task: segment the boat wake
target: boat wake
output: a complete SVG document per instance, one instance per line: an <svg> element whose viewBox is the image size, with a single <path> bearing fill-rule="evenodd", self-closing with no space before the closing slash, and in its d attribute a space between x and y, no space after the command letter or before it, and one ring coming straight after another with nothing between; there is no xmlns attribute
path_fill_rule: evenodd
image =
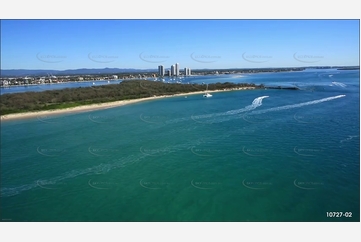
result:
<svg viewBox="0 0 361 242"><path fill-rule="evenodd" d="M132 154L131 156L120 158L116 160L112 163L102 163L98 165L84 169L72 170L61 175L48 179L41 179L37 180L30 184L26 184L18 186L12 187L1 187L1 197L8 197L20 194L21 193L35 188L52 189L59 189L55 187L59 184L64 184L64 182L62 181L84 175L105 174L114 169L121 168L129 165L141 160L147 156L145 155L136 156ZM48 186L53 188L47 188Z"/></svg>
<svg viewBox="0 0 361 242"><path fill-rule="evenodd" d="M295 104L282 106L271 108L266 109L262 110L257 110L246 113L247 116L262 114L270 112L285 110L290 109L297 108L310 105L313 105L329 101L345 97L347 95L337 95L339 96L334 96L326 98L311 101ZM219 123L232 120L235 119L243 118L245 116L241 115L235 115L237 116L229 117L226 119L221 119L211 122L214 123Z"/></svg>
<svg viewBox="0 0 361 242"><path fill-rule="evenodd" d="M261 96L263 97L259 97L253 100L252 104L245 107L245 108L234 110L228 111L224 113L221 114L225 115L232 115L236 114L253 110L262 105L262 101L264 98L268 98L270 96Z"/></svg>
<svg viewBox="0 0 361 242"><path fill-rule="evenodd" d="M252 104L240 109L231 110L226 112L209 114L192 116L191 118L195 121L200 121L203 119L208 119L217 117L222 116L234 115L245 112L253 110L262 105L262 101L264 98L268 98L270 96L260 96L262 97L258 97L253 100Z"/></svg>
<svg viewBox="0 0 361 242"><path fill-rule="evenodd" d="M349 141L353 139L353 138L357 138L359 136L357 135L349 135L348 138L341 140L340 143L348 142Z"/></svg>
<svg viewBox="0 0 361 242"><path fill-rule="evenodd" d="M339 95L337 96L336 96L325 98L307 102L300 103L298 104L288 105L272 108L267 109L263 110L255 111L253 111L249 114L259 114L276 111L285 110L290 109L297 108L305 106L317 104L341 98L347 96L345 95Z"/></svg>

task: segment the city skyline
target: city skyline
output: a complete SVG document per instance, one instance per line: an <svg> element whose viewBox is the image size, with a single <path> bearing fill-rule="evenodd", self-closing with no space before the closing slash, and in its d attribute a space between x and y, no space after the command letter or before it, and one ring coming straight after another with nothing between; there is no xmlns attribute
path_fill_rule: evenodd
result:
<svg viewBox="0 0 361 242"><path fill-rule="evenodd" d="M120 68L153 69L159 65L170 66L177 63L196 69L267 68L317 66L359 66L359 20L353 20L1 20L2 69L50 69L61 70L85 68ZM157 35L158 29L167 29L167 35ZM179 32L178 29L188 29L184 32ZM170 28L177 25L176 29Z"/></svg>
<svg viewBox="0 0 361 242"><path fill-rule="evenodd" d="M177 76L181 75L180 73L180 68L179 63L175 63L177 64L170 66L170 68L169 69L165 69L163 65L159 65L158 68L158 76ZM187 76L191 75L191 68L186 67L183 69L183 73L182 75ZM167 75L166 73L167 70Z"/></svg>

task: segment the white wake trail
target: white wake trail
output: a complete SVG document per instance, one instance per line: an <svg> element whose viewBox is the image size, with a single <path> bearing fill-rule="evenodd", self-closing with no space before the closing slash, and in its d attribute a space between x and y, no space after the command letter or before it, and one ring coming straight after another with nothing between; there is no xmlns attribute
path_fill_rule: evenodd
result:
<svg viewBox="0 0 361 242"><path fill-rule="evenodd" d="M264 98L268 98L270 96L262 96L253 100L252 104L247 106L246 107L241 109L233 110L223 113L222 114L228 115L232 115L237 114L243 112L250 111L257 108L258 107L262 105L262 101Z"/></svg>
<svg viewBox="0 0 361 242"><path fill-rule="evenodd" d="M283 110L297 108L310 105L314 105L320 103L330 101L332 100L341 98L347 96L345 95L337 95L339 96L335 96L321 99L307 102L296 104L277 107L261 110L253 111L249 112L246 114L247 116L261 114L270 112ZM211 123L219 123L232 120L234 119L238 119L243 118L243 115L238 115L236 116L229 117L226 119L220 119Z"/></svg>
<svg viewBox="0 0 361 242"><path fill-rule="evenodd" d="M240 109L231 110L226 112L210 114L203 115L191 116L195 119L210 118L221 116L230 115L234 115L240 113L249 111L253 110L262 105L262 101L264 98L268 98L270 96L260 96L262 97L258 97L253 100L252 104Z"/></svg>
<svg viewBox="0 0 361 242"><path fill-rule="evenodd" d="M289 109L296 108L304 106L312 105L337 99L347 96L345 95L337 95L339 96L335 96L321 99L307 102L297 104L281 106L279 107L271 108L263 110L255 111L253 111L249 114L258 114L270 112L275 111L284 110Z"/></svg>

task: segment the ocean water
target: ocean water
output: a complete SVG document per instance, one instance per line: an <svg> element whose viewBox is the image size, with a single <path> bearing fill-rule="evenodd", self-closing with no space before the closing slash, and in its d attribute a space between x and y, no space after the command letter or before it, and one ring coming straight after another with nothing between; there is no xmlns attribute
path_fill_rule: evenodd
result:
<svg viewBox="0 0 361 242"><path fill-rule="evenodd" d="M213 93L213 97L205 99L200 95L181 96L149 101L103 110L55 116L40 116L28 120L5 121L1 123L1 221L102 221L125 222L141 221L227 222L277 222L290 221L319 222L360 221L360 72L331 70L308 70L301 72L272 73L192 78L190 82L248 82L273 86L298 86L302 90L250 90ZM342 217L331 217L327 216L327 212L342 212Z"/></svg>

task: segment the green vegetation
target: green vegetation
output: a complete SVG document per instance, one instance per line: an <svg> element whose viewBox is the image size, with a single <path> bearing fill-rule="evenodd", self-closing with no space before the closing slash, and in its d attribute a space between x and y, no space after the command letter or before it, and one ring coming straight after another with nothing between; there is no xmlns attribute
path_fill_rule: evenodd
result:
<svg viewBox="0 0 361 242"><path fill-rule="evenodd" d="M4 94L0 96L0 115L24 112L48 110L61 109L91 104L96 104L115 101L141 98L164 95L168 95L201 91L206 91L206 85L202 84L187 84L173 83L175 84L142 80L131 80L124 81L119 84L108 85L89 87L70 88L59 90L55 90L39 92L31 92L8 94ZM247 84L248 83L236 84L227 82L225 83L208 84L208 90L219 90L244 87L248 87L263 88L263 85Z"/></svg>

